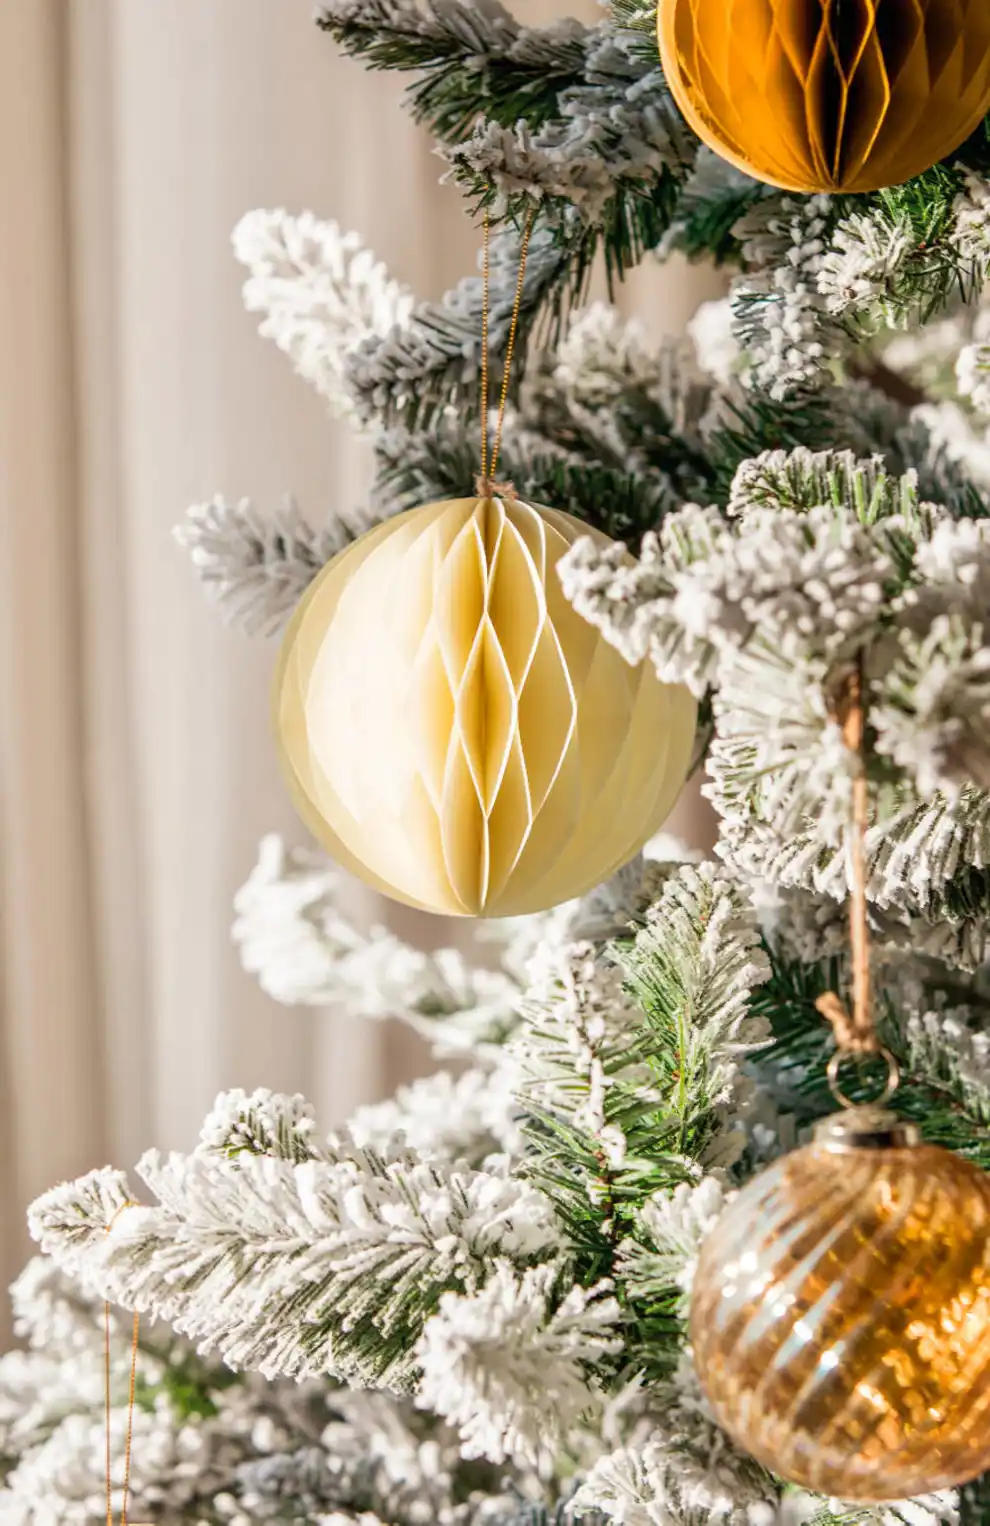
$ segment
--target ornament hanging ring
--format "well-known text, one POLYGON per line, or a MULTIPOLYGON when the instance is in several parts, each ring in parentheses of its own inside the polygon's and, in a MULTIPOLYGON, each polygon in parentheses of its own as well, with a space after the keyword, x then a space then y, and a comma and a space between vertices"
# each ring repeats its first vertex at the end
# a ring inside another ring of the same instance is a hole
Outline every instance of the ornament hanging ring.
MULTIPOLYGON (((839 1072, 843 1061, 848 1058, 860 1061, 865 1055, 837 1048, 830 1057, 827 1068, 828 1084, 834 1098, 846 1109, 853 1109, 862 1105, 851 1100, 844 1092, 839 1083, 839 1072)), ((873 1105, 883 1107, 892 1099, 900 1084, 900 1070, 897 1060, 887 1048, 882 1046, 870 1052, 878 1055, 885 1060, 887 1068, 887 1076, 882 1094, 876 1099, 873 1105)))

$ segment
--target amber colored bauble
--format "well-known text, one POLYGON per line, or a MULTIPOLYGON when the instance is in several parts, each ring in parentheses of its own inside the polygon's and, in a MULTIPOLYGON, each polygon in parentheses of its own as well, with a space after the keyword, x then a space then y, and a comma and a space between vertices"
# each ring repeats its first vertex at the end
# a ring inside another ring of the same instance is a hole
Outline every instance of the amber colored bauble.
POLYGON ((978 126, 990 108, 990 5, 987 0, 659 0, 658 30, 661 59, 669 87, 688 122, 706 144, 748 174, 773 185, 802 192, 865 192, 905 182, 953 152, 978 126))
POLYGON ((990 1176, 945 1149, 918 1144, 916 1132, 876 1109, 860 1109, 819 1126, 814 1142, 771 1165, 732 1200, 702 1248, 692 1301, 691 1336, 699 1378, 719 1422, 743 1448, 780 1476, 827 1495, 854 1501, 887 1501, 961 1483, 990 1468, 990 1176))
POLYGON ((536 911, 587 891, 625 863, 661 825, 684 783, 693 747, 697 707, 686 688, 661 684, 649 663, 634 668, 563 598, 555 563, 588 526, 566 514, 507 498, 460 499, 417 508, 384 522, 337 556, 315 580, 288 628, 276 679, 275 708, 283 765, 302 817, 335 858, 371 886, 398 900, 442 914, 504 916, 536 911))

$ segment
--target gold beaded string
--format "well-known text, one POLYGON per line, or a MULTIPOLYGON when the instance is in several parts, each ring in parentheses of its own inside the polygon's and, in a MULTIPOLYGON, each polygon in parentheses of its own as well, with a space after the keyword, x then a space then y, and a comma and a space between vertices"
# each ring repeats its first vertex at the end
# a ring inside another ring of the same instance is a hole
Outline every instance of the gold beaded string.
MULTIPOLYGON (((111 1310, 109 1301, 104 1301, 105 1438, 106 1526, 114 1526, 112 1500, 111 1375, 111 1310)), ((128 1526, 128 1509, 136 1384, 140 1316, 136 1310, 133 1316, 127 1423, 124 1460, 124 1474, 120 1526, 128 1526)), ((125 1202, 115 1213, 106 1227, 106 1234, 110 1233, 118 1217, 125 1209, 139 1206, 132 1202, 125 1202)))
POLYGON ((497 483, 496 470, 501 444, 512 362, 518 327, 527 259, 533 225, 534 213, 530 211, 525 224, 521 244, 518 274, 508 337, 494 441, 492 446, 490 464, 488 458, 489 331, 490 309, 490 215, 486 208, 484 215, 482 319, 481 390, 481 472, 476 482, 476 491, 480 497, 515 497, 512 483, 497 483))
POLYGON ((851 805, 851 829, 849 840, 850 907, 849 917, 852 970, 852 1012, 833 991, 822 994, 815 1006, 832 1025, 837 1043, 826 1070, 830 1087, 837 1100, 846 1108, 857 1106, 840 1090, 839 1070, 844 1058, 878 1055, 886 1060, 888 1073, 881 1104, 890 1100, 900 1082, 896 1059, 880 1042, 876 1030, 872 986, 867 894, 866 839, 868 824, 868 783, 865 746, 866 724, 863 665, 860 656, 844 684, 838 715, 842 725, 843 742, 855 758, 851 805))
POLYGON ((483 282, 480 422, 481 438, 480 442, 481 480, 488 481, 487 459, 488 441, 488 403, 489 381, 488 359, 489 341, 490 236, 490 215, 487 206, 484 213, 483 236, 483 282))

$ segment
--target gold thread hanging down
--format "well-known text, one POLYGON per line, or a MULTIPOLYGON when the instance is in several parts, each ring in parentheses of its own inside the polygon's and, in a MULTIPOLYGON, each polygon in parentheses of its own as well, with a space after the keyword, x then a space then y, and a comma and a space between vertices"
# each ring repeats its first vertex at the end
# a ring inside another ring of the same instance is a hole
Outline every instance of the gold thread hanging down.
POLYGON ((844 743, 855 756, 856 764, 853 780, 849 864, 850 886, 849 926, 852 963, 853 1004, 851 1012, 835 992, 825 992, 816 1002, 817 1009, 832 1025, 837 1046, 828 1064, 827 1073, 831 1092, 844 1107, 856 1106, 839 1088, 839 1069, 844 1058, 876 1054, 887 1061, 888 1075, 881 1103, 889 1101, 900 1082, 896 1059, 878 1040, 873 1005, 867 896, 866 843, 869 802, 865 749, 865 710, 863 666, 861 656, 850 672, 844 688, 839 714, 844 743))
POLYGON ((490 241, 490 215, 487 206, 484 213, 483 234, 483 291, 482 314, 480 427, 480 478, 486 482, 488 478, 487 462, 488 442, 488 391, 489 385, 488 362, 489 334, 490 241))
MULTIPOLYGON (((104 1301, 105 1438, 106 1524, 113 1526, 112 1486, 111 1383, 111 1307, 109 1301, 104 1301)), ((126 1437, 125 1441, 124 1472, 120 1526, 128 1526, 128 1511, 136 1384, 136 1372, 139 1343, 140 1314, 135 1310, 133 1318, 126 1437)), ((133 1202, 125 1202, 116 1212, 106 1227, 106 1234, 110 1233, 118 1217, 125 1209, 140 1206, 133 1202)))
POLYGON ((532 210, 528 215, 522 236, 518 274, 508 337, 494 441, 489 465, 487 440, 488 432, 488 400, 489 378, 488 347, 490 304, 490 218, 486 208, 484 219, 482 318, 481 415, 481 471, 474 486, 479 497, 514 498, 516 494, 512 482, 499 483, 495 478, 501 444, 512 362, 520 315, 527 259, 534 218, 532 210))

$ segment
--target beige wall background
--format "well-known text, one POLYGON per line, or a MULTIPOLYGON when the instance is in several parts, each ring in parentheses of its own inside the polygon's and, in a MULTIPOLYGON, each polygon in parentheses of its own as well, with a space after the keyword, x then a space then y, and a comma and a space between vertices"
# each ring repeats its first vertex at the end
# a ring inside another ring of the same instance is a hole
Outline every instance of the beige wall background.
MULTIPOLYGON (((400 83, 345 61, 313 26, 307 0, 22 0, 0 6, 0 179, 5 217, 0 242, 0 1129, 0 1279, 6 1284, 27 1252, 23 1206, 52 1182, 110 1160, 128 1166, 146 1145, 189 1146, 218 1089, 233 1085, 306 1091, 330 1124, 359 1102, 384 1093, 421 1061, 405 1035, 324 1012, 276 1008, 241 971, 229 939, 231 897, 252 866, 258 837, 273 828, 302 841, 279 786, 266 716, 273 648, 227 631, 204 601, 170 531, 187 506, 219 491, 272 506, 291 490, 313 520, 360 501, 366 479, 365 455, 243 313, 228 234, 241 213, 257 205, 311 208, 359 230, 399 276, 433 297, 473 266, 477 240, 453 191, 441 189, 430 142, 399 109, 400 83)), ((717 285, 710 273, 641 271, 622 300, 671 333, 717 285)), ((578 2, 519 3, 527 19, 574 11, 578 2)), ((444 941, 451 932, 420 918, 412 930, 425 941, 444 941)))

